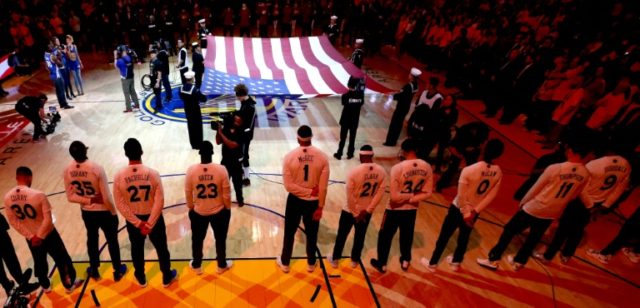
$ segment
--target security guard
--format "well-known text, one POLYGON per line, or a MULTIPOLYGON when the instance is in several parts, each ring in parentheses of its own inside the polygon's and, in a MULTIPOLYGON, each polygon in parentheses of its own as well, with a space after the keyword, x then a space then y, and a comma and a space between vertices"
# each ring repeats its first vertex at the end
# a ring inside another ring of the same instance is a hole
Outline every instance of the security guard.
POLYGON ((356 39, 355 42, 355 49, 349 59, 349 61, 353 63, 354 65, 360 69, 362 68, 364 52, 362 49, 362 47, 364 40, 362 39, 356 39))
POLYGON ((200 45, 205 47, 206 49, 207 45, 207 37, 210 33, 211 32, 207 29, 205 24, 206 20, 203 18, 198 21, 199 25, 198 32, 198 36, 200 39, 200 45))
POLYGON ((420 70, 415 67, 411 69, 409 77, 409 82, 402 88, 401 92, 394 94, 393 99, 397 101, 396 109, 393 114, 384 145, 387 146, 395 146, 403 126, 406 115, 410 108, 411 102, 415 94, 418 90, 418 79, 421 74, 420 70))
POLYGON ((196 88, 200 89, 202 82, 202 78, 204 71, 204 59, 199 44, 195 41, 192 45, 192 70, 195 74, 195 84, 196 88))
POLYGON ((187 50, 184 43, 180 38, 177 42, 177 46, 180 48, 178 56, 178 64, 176 67, 179 71, 180 72, 181 84, 185 86, 186 80, 186 79, 184 75, 189 69, 188 67, 187 50))
POLYGON ((340 127, 341 125, 339 146, 337 152, 333 155, 336 159, 340 160, 342 156, 344 146, 346 141, 347 133, 349 133, 349 143, 347 151, 347 159, 353 158, 355 149, 355 139, 358 126, 361 107, 364 103, 364 91, 359 90, 360 79, 356 78, 350 78, 348 83, 349 91, 342 95, 342 102, 343 108, 340 120, 340 127))
POLYGON ((324 33, 327 35, 330 41, 334 46, 336 45, 340 30, 338 25, 337 22, 338 17, 334 15, 330 17, 330 24, 326 26, 324 33))
POLYGON ((200 106, 200 102, 205 102, 206 98, 194 84, 193 85, 195 74, 193 71, 189 71, 184 74, 185 81, 180 90, 180 97, 184 104, 184 108, 188 129, 189 139, 192 149, 199 149, 200 146, 203 140, 203 132, 201 111, 200 106))

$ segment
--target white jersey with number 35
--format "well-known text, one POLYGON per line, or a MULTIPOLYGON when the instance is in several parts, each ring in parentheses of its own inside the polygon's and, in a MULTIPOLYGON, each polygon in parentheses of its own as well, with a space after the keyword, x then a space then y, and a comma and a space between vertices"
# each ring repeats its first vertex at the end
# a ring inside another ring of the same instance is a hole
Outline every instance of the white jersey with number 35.
POLYGON ((64 170, 64 179, 67 201, 80 204, 83 211, 110 211, 115 214, 112 196, 108 186, 108 181, 104 169, 99 165, 91 161, 87 160, 82 162, 71 161, 64 170), (99 194, 102 196, 102 203, 91 203, 91 198, 99 194))

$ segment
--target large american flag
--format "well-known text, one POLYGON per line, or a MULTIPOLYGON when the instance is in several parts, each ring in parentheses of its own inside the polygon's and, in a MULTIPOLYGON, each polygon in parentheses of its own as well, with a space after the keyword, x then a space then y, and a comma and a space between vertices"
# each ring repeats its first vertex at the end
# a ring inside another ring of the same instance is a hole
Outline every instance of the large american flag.
MULTIPOLYGON (((347 92, 347 82, 351 76, 363 77, 364 73, 346 59, 334 48, 326 37, 256 38, 208 36, 205 58, 205 74, 203 79, 202 90, 203 94, 232 94, 234 86, 238 83, 245 83, 249 88, 251 94, 258 95, 290 94, 310 96, 320 96, 340 94, 347 92)), ((371 91, 383 93, 388 93, 392 91, 370 78, 366 78, 366 86, 371 91)))

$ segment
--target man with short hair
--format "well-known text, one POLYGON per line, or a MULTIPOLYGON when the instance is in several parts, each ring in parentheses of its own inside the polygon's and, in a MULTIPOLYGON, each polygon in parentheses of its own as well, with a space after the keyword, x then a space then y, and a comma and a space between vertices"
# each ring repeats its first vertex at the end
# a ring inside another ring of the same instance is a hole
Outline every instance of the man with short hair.
POLYGON ((89 160, 87 156, 87 147, 80 141, 73 141, 68 149, 73 160, 66 167, 63 174, 66 195, 69 202, 76 203, 81 206, 81 215, 87 231, 87 249, 91 265, 87 269, 87 275, 95 280, 100 280, 99 268, 100 264, 99 237, 99 229, 103 231, 107 242, 113 268, 113 275, 116 282, 122 278, 127 270, 127 266, 121 262, 120 251, 118 240, 118 217, 109 188, 106 174, 103 167, 89 160))
POLYGON ((42 121, 47 119, 44 112, 44 105, 48 100, 47 96, 43 94, 39 94, 38 96, 26 96, 18 100, 15 106, 15 110, 20 114, 27 118, 34 126, 34 133, 32 138, 33 142, 39 142, 39 139, 46 136, 46 134, 42 128, 42 121))
POLYGON ((186 79, 184 75, 189 70, 188 63, 187 50, 184 43, 182 39, 178 39, 177 42, 177 47, 179 48, 178 59, 178 63, 176 67, 179 71, 181 80, 181 84, 184 85, 186 83, 186 79))
POLYGON ((340 137, 339 146, 337 151, 333 156, 340 161, 342 155, 347 136, 349 133, 349 144, 347 150, 347 159, 353 158, 355 149, 355 142, 356 134, 359 122, 360 110, 364 103, 364 91, 359 91, 358 87, 360 80, 359 78, 350 78, 348 82, 348 92, 342 95, 341 99, 343 108, 340 120, 340 137))
POLYGON ((155 98, 154 114, 162 110, 163 106, 161 94, 162 68, 162 63, 157 57, 158 52, 155 48, 150 50, 150 75, 151 85, 155 98))
POLYGON ((458 229, 458 237, 456 249, 453 256, 447 256, 447 262, 454 271, 458 270, 462 262, 473 226, 479 215, 494 199, 500 187, 502 176, 502 171, 498 165, 493 164, 493 161, 501 156, 504 150, 504 145, 499 139, 492 139, 484 147, 483 160, 464 168, 461 173, 458 183, 458 193, 450 206, 447 214, 442 224, 440 232, 430 259, 422 258, 421 262, 430 272, 435 272, 439 260, 455 230, 458 229))
POLYGON ((125 99, 125 109, 123 112, 127 113, 132 111, 132 108, 139 109, 139 102, 134 83, 134 65, 133 60, 128 53, 128 48, 121 44, 114 52, 114 64, 120 75, 122 88, 125 99), (133 107, 131 104, 133 101, 133 107))
POLYGON ((212 162, 212 157, 214 153, 213 146, 209 141, 203 141, 199 147, 201 162, 190 166, 187 171, 185 185, 186 204, 189 209, 188 215, 191 222, 192 236, 192 259, 188 265, 199 275, 203 273, 201 266, 203 255, 203 242, 206 236, 208 226, 211 225, 215 239, 218 270, 219 275, 231 268, 233 263, 226 259, 226 240, 230 221, 231 191, 226 169, 222 166, 212 162))
POLYGON ((165 93, 165 97, 164 101, 169 102, 172 100, 173 96, 171 85, 169 79, 170 72, 169 59, 169 55, 167 51, 167 47, 164 41, 162 39, 157 42, 157 58, 160 63, 160 67, 162 87, 164 88, 165 93))
POLYGON ((114 178, 113 191, 116 206, 126 220, 126 226, 131 244, 131 255, 135 270, 134 275, 139 285, 143 288, 147 286, 147 282, 145 273, 144 246, 147 235, 155 248, 158 256, 160 269, 163 276, 162 281, 165 288, 169 287, 177 277, 177 271, 171 268, 170 254, 167 245, 166 227, 162 213, 164 202, 163 188, 159 172, 142 164, 141 157, 143 153, 141 145, 137 139, 129 138, 124 145, 125 154, 129 160, 129 165, 117 172, 114 178))
POLYGON ((8 191, 4 198, 5 214, 11 226, 26 239, 34 261, 34 273, 45 293, 51 292, 51 284, 48 276, 49 272, 49 267, 47 259, 47 254, 53 258, 61 280, 67 294, 72 293, 74 289, 83 284, 83 280, 76 278, 76 272, 73 263, 61 238, 54 225, 51 210, 51 206, 45 194, 40 191, 31 188, 33 176, 30 168, 22 166, 16 169, 16 178, 17 186, 8 191))
POLYGON ((195 75, 194 71, 189 71, 184 74, 184 82, 180 89, 180 97, 183 102, 185 115, 187 122, 189 141, 192 149, 198 149, 203 140, 203 127, 200 103, 202 102, 206 102, 207 99, 193 83, 195 75))
POLYGON ((405 139, 401 145, 401 161, 392 167, 390 178, 390 199, 384 215, 378 238, 377 251, 378 259, 371 259, 370 264, 381 273, 385 273, 392 240, 396 232, 400 229, 400 259, 401 269, 406 272, 409 268, 411 259, 411 252, 418 206, 423 201, 431 196, 433 185, 433 173, 430 165, 417 157, 417 152, 418 145, 414 139, 405 139))
POLYGON ((243 173, 242 166, 243 156, 242 151, 244 136, 242 115, 236 114, 230 120, 226 120, 222 123, 218 123, 216 133, 216 144, 222 144, 222 155, 221 164, 227 169, 229 177, 231 178, 236 196, 236 201, 239 207, 243 207, 244 203, 242 179, 243 173))
POLYGON ((531 228, 524 243, 515 256, 509 255, 506 261, 517 271, 524 267, 536 246, 548 228, 554 220, 559 218, 569 202, 576 198, 583 190, 590 178, 590 174, 583 164, 589 152, 584 145, 575 142, 569 144, 566 152, 567 162, 549 165, 538 180, 521 201, 521 208, 506 224, 498 242, 491 250, 487 259, 477 258, 477 264, 492 270, 497 270, 502 255, 514 237, 526 229, 531 228))
POLYGON ((242 152, 243 158, 242 162, 243 170, 243 186, 250 186, 250 180, 249 178, 250 174, 249 169, 250 165, 249 160, 249 147, 254 135, 254 131, 256 119, 256 107, 255 109, 256 102, 248 93, 249 89, 243 84, 239 84, 235 86, 234 90, 236 97, 240 102, 241 106, 238 114, 242 117, 244 126, 243 133, 244 136, 242 146, 242 152))
POLYGON ((335 242, 333 253, 327 256, 327 260, 333 268, 337 268, 348 235, 353 227, 355 228, 354 239, 351 254, 351 261, 350 266, 354 269, 361 260, 361 253, 364 246, 364 242, 367 228, 370 222, 371 216, 384 194, 386 175, 384 168, 373 162, 373 158, 374 154, 373 149, 370 145, 365 145, 360 148, 359 156, 361 164, 354 168, 348 173, 346 183, 346 202, 342 210, 339 221, 339 225, 335 242))
POLYGON ((305 124, 298 128, 297 135, 298 147, 287 154, 283 161, 283 176, 285 189, 289 192, 286 203, 284 232, 282 254, 276 258, 276 264, 284 273, 288 273, 296 232, 301 219, 305 228, 306 241, 307 267, 308 272, 313 272, 317 266, 316 257, 316 248, 319 225, 326 199, 330 169, 327 156, 320 150, 312 145, 313 134, 311 128, 305 124))

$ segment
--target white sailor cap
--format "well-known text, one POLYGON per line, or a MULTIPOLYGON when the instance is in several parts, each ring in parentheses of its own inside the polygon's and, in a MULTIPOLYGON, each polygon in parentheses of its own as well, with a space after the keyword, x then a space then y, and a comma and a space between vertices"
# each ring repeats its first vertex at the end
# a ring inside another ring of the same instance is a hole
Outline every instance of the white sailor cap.
POLYGON ((423 73, 420 70, 414 67, 410 70, 411 75, 417 77, 421 75, 423 73))
POLYGON ((356 39, 355 42, 357 44, 363 44, 364 40, 362 39, 356 39))
POLYGON ((332 20, 336 20, 339 18, 335 15, 334 15, 329 18, 332 20))
POLYGON ((198 42, 194 42, 190 45, 192 45, 192 47, 196 47, 200 44, 198 42))
POLYGON ((186 71, 188 72, 184 73, 184 77, 187 79, 193 79, 195 76, 195 72, 191 71, 186 71))
POLYGON ((197 22, 201 23, 205 23, 206 20, 204 18, 202 19, 201 19, 197 22))

